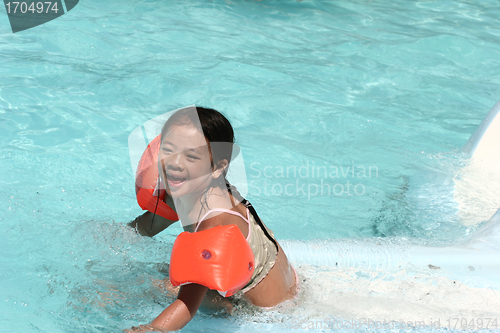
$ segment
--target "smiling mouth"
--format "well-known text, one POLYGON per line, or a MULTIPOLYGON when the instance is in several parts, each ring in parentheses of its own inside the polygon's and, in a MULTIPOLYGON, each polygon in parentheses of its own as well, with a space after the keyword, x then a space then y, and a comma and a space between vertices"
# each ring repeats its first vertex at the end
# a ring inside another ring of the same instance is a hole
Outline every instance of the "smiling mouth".
POLYGON ((169 187, 178 187, 182 185, 186 180, 186 178, 178 177, 170 175, 167 175, 167 180, 169 187))

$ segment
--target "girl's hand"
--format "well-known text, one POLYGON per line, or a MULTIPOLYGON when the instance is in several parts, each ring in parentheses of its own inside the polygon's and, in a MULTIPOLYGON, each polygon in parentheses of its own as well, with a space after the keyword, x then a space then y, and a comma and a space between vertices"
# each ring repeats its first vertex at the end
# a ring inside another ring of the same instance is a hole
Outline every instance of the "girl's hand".
POLYGON ((149 325, 141 325, 124 332, 130 333, 155 332, 168 332, 182 329, 195 315, 205 296, 209 288, 196 284, 181 285, 177 299, 171 304, 149 325))
POLYGON ((167 332, 171 332, 169 331, 164 329, 158 328, 156 328, 151 325, 140 325, 137 327, 132 327, 131 329, 122 331, 125 333, 133 333, 152 332, 163 332, 161 333, 167 332))

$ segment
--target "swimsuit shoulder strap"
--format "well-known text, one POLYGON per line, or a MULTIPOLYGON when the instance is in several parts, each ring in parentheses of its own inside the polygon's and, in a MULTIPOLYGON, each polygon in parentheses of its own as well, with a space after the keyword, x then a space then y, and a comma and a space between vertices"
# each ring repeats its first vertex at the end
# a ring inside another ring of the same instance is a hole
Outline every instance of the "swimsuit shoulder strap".
POLYGON ((237 216, 241 217, 249 226, 249 230, 247 238, 247 242, 249 240, 251 232, 249 216, 250 216, 250 213, 247 207, 247 214, 248 218, 246 218, 241 214, 232 210, 228 209, 219 208, 215 208, 210 210, 200 219, 200 221, 196 227, 194 232, 196 232, 198 229, 200 225, 209 214, 213 212, 219 212, 226 213, 237 216))

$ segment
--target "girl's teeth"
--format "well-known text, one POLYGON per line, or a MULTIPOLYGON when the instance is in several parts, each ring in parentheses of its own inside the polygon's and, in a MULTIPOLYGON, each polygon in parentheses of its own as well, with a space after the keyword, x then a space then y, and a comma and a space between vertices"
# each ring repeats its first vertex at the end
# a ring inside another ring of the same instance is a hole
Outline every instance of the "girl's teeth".
POLYGON ((168 176, 168 179, 173 182, 181 182, 185 180, 185 178, 178 177, 172 176, 168 176))

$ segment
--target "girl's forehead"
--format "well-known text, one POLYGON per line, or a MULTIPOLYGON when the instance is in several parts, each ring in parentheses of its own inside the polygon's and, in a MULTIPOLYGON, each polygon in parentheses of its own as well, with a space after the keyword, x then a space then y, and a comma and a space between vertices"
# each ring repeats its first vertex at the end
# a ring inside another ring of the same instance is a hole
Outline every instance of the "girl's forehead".
POLYGON ((183 150, 207 147, 207 143, 205 138, 202 132, 197 128, 193 125, 189 124, 190 125, 181 125, 173 126, 167 131, 162 140, 162 144, 168 144, 174 146, 183 150))

